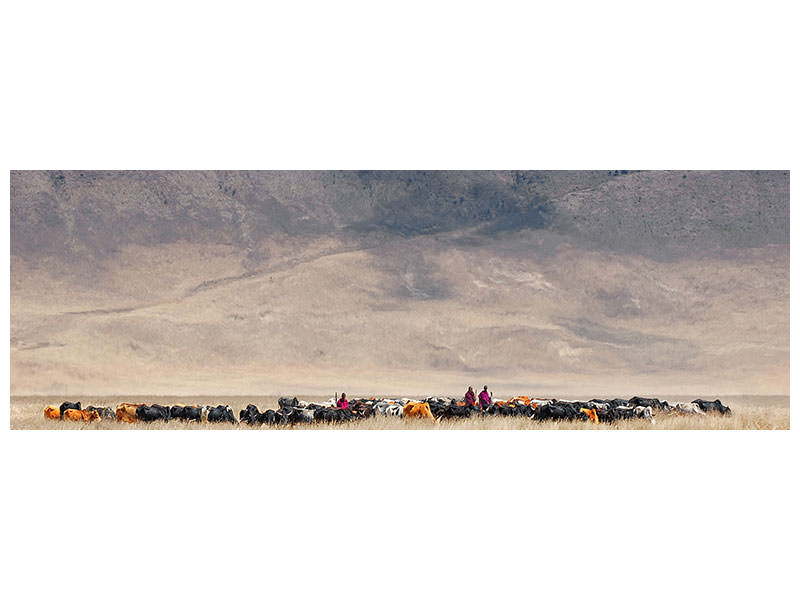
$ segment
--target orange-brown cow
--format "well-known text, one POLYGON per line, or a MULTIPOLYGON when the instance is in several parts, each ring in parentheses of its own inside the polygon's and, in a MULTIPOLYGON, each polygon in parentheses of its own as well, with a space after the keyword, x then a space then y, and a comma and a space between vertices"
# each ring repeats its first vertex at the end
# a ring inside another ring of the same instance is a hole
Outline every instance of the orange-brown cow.
POLYGON ((60 419, 60 410, 58 406, 49 405, 44 408, 44 414, 45 418, 57 420, 60 419))
POLYGON ((145 405, 143 404, 121 403, 116 408, 116 420, 128 423, 133 423, 137 422, 137 408, 145 405))
POLYGON ((599 421, 596 411, 594 408, 590 409, 584 408, 579 409, 588 416, 590 421, 593 423, 598 423, 599 421))
POLYGON ((434 418, 428 402, 417 403, 415 402, 408 402, 403 409, 403 418, 416 418, 434 420, 434 418))
POLYGON ((531 400, 529 397, 525 396, 518 396, 509 400, 509 402, 513 402, 520 403, 527 405, 531 405, 531 400))
POLYGON ((82 422, 90 422, 100 420, 100 416, 98 412, 94 410, 90 411, 85 409, 80 410, 74 409, 65 409, 63 416, 63 420, 67 421, 82 422))

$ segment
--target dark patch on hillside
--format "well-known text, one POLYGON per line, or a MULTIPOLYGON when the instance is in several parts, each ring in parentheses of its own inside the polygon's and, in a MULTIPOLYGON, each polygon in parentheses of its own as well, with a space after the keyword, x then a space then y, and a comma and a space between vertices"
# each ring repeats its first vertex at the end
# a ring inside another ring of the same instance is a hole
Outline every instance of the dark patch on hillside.
POLYGON ((250 261, 262 260, 259 244, 272 236, 344 236, 357 240, 366 234, 409 236, 477 231, 482 236, 506 237, 520 231, 555 231, 574 244, 666 260, 704 251, 789 243, 789 173, 776 171, 642 172, 619 170, 613 171, 265 171, 218 172, 122 171, 118 172, 18 171, 11 172, 11 254, 23 256, 103 257, 125 244, 154 245, 184 240, 196 243, 233 245, 245 251, 250 261))

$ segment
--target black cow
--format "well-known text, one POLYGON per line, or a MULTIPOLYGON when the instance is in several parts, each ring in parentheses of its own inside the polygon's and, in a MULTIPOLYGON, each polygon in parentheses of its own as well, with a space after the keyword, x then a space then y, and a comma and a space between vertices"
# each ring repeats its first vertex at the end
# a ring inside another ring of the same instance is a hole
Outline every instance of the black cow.
POLYGON ((636 407, 618 406, 620 407, 611 407, 604 409, 598 409, 597 412, 599 422, 613 422, 619 420, 624 420, 638 418, 639 416, 636 412, 636 407))
POLYGON ((169 421, 170 415, 170 408, 159 405, 146 406, 141 406, 136 409, 137 420, 141 422, 153 422, 157 420, 164 420, 165 422, 169 421))
POLYGON ((59 406, 60 414, 59 418, 63 421, 63 416, 66 409, 72 409, 81 410, 81 402, 71 403, 73 402, 64 402, 59 406))
POLYGON ((505 414, 509 416, 532 416, 533 410, 530 406, 523 403, 514 402, 506 404, 505 407, 501 407, 501 414, 505 414))
POLYGON ((347 411, 341 409, 329 407, 319 407, 314 412, 314 422, 331 423, 340 423, 351 419, 352 415, 349 410, 347 411))
POLYGON ((556 402, 538 406, 531 417, 535 420, 588 420, 588 415, 580 410, 579 406, 564 402, 556 402))
POLYGON ((237 423, 231 408, 225 405, 219 405, 215 407, 208 407, 207 421, 211 423, 227 422, 233 424, 237 423))
POLYGON ((458 418, 469 418, 478 413, 476 408, 469 406, 460 406, 457 404, 450 404, 438 415, 433 415, 443 419, 458 418))
POLYGON ((177 419, 184 420, 185 410, 188 407, 182 406, 170 406, 170 419, 177 419))
POLYGON ((290 423, 289 418, 293 411, 290 409, 281 408, 277 411, 274 411, 274 424, 279 425, 287 425, 290 423))
POLYGON ((635 396, 628 400, 627 405, 634 407, 644 406, 645 407, 650 407, 654 410, 669 411, 671 408, 669 404, 656 398, 646 398, 635 396))
POLYGON ((710 401, 705 401, 701 399, 695 399, 691 403, 698 405, 704 413, 711 411, 718 411, 722 415, 726 415, 730 416, 731 412, 730 408, 722 404, 719 398, 712 402, 710 401))
POLYGON ((599 422, 604 423, 608 423, 616 421, 620 418, 618 409, 616 407, 609 405, 604 406, 595 408, 598 418, 599 422))
POLYGON ((278 401, 280 409, 291 409, 299 406, 299 402, 296 397, 292 398, 281 397, 278 401))
POLYGON ((447 405, 443 401, 431 399, 427 399, 426 402, 428 402, 432 414, 435 418, 439 418, 446 411, 447 405))
POLYGON ((102 407, 89 406, 85 409, 91 411, 95 411, 99 414, 102 419, 115 418, 115 411, 110 408, 106 407, 102 407))
POLYGON ((193 421, 200 422, 202 419, 202 408, 198 406, 172 406, 170 409, 170 419, 178 419, 184 421, 193 421))
POLYGON ((298 408, 294 410, 294 411, 290 420, 295 423, 313 423, 315 419, 315 412, 313 409, 303 408, 298 408))
POLYGON ((239 421, 247 424, 252 426, 253 425, 262 424, 261 414, 256 406, 250 403, 246 408, 240 411, 239 416, 239 421))
POLYGON ((260 416, 260 423, 270 425, 275 424, 276 420, 276 412, 271 409, 266 409, 260 416))
POLYGON ((623 406, 627 405, 627 401, 623 399, 617 398, 616 398, 608 402, 612 403, 615 407, 623 406))
POLYGON ((304 413, 304 410, 298 407, 291 407, 287 406, 281 408, 275 412, 275 423, 281 425, 292 425, 300 423, 305 423, 313 421, 313 411, 311 411, 310 417, 304 413))
POLYGON ((349 404, 349 410, 355 417, 360 418, 365 418, 373 416, 375 413, 373 406, 367 402, 356 400, 349 404))

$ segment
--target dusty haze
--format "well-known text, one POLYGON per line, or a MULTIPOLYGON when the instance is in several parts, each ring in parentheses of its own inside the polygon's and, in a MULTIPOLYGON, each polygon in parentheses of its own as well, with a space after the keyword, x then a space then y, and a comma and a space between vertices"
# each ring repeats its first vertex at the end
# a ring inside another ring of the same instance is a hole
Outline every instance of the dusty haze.
POLYGON ((11 173, 11 394, 327 394, 345 390, 355 394, 461 394, 466 386, 489 384, 496 394, 521 393, 544 395, 789 394, 789 172, 634 172, 630 171, 482 172, 47 172, 11 173))

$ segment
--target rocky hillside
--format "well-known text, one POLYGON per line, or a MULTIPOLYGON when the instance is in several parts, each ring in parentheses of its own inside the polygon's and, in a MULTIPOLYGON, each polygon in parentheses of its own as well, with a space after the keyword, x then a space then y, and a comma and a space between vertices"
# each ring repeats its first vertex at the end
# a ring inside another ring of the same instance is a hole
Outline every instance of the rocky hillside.
POLYGON ((237 393, 324 392, 345 388, 370 392, 456 392, 465 385, 485 380, 496 388, 544 393, 702 393, 781 393, 788 389, 788 172, 574 172, 14 172, 11 178, 11 331, 13 393, 237 393))

